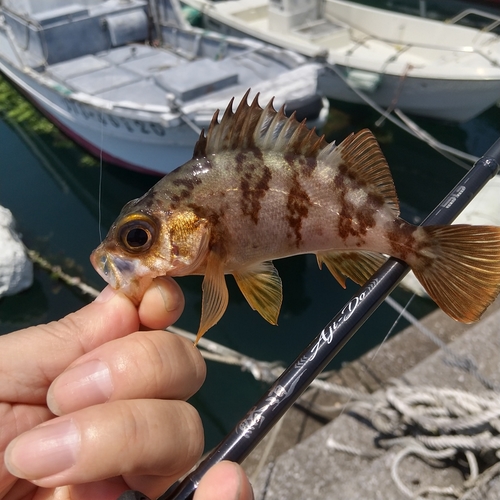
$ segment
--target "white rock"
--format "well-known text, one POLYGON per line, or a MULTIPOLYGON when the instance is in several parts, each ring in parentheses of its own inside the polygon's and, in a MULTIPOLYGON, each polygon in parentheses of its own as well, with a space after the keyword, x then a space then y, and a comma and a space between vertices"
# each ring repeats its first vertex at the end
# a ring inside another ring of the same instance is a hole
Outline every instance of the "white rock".
POLYGON ((19 236, 15 230, 15 222, 10 210, 0 206, 0 297, 7 295, 13 295, 30 287, 33 282, 33 264, 27 255, 23 245, 19 236))

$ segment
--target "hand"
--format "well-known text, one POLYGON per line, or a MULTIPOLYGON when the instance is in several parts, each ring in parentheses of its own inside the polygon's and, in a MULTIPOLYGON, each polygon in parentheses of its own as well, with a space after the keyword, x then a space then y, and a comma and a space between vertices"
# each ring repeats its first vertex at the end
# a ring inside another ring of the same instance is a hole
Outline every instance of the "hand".
MULTIPOLYGON (((177 320, 184 306, 184 299, 178 286, 173 280, 162 278, 154 281, 138 308, 123 295, 107 287, 94 302, 57 322, 26 329, 0 337, 0 454, 5 455, 0 467, 0 499, 67 500, 114 500, 124 491, 130 489, 142 491, 151 498, 158 496, 195 464, 203 449, 203 430, 197 411, 185 401, 204 383, 205 365, 200 353, 189 341, 163 331, 138 331, 141 324, 148 328, 163 328, 177 320)), ((239 465, 225 462, 217 465, 201 480, 195 500, 248 500, 252 498, 251 487, 239 465)))

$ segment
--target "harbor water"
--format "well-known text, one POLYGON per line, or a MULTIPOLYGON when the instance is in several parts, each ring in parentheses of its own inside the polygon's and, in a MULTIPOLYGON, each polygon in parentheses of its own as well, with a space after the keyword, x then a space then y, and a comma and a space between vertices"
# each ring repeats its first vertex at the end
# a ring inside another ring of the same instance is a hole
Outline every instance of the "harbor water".
MULTIPOLYGON (((105 285, 91 266, 88 257, 126 202, 143 194, 158 178, 112 166, 90 156, 51 126, 4 80, 0 78, 0 204, 12 211, 25 244, 68 273, 99 289, 105 285)), ((230 298, 228 310, 222 319, 208 334, 209 338, 247 355, 261 360, 291 362, 296 356, 349 299, 358 287, 351 282, 344 291, 326 270, 319 270, 314 256, 299 256, 275 262, 283 281, 284 299, 278 327, 269 325, 249 307, 231 277, 227 278, 230 298)), ((388 121, 377 126, 379 115, 368 107, 332 101, 330 116, 325 131, 328 140, 340 141, 349 133, 368 127, 374 132, 391 167, 404 218, 417 224, 433 209, 464 174, 465 170, 388 121)), ((207 434, 207 448, 216 444, 246 412, 267 387, 239 368, 208 362, 207 382, 192 401, 202 416, 207 434)), ((55 320, 87 303, 89 298, 63 284, 45 271, 35 267, 35 281, 30 289, 18 295, 0 299, 0 335, 28 326, 55 320)), ((466 124, 453 124, 413 117, 419 126, 442 142, 476 156, 482 155, 500 135, 500 108, 494 107, 466 124)), ((357 357, 382 341, 397 318, 397 313, 384 303, 332 363, 332 368, 357 357)), ((176 325, 196 332, 201 310, 201 277, 187 277, 178 279, 186 297, 185 312, 176 325)), ((415 298, 409 310, 420 317, 435 308, 429 300, 415 298)), ((398 288, 392 295, 404 305, 412 295, 398 288)), ((399 320, 395 332, 408 325, 399 320)))

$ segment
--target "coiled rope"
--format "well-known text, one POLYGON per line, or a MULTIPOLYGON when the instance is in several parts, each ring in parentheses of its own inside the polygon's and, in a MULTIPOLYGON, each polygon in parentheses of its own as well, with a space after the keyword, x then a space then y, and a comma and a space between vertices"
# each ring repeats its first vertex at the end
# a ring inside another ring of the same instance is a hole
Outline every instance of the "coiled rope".
MULTIPOLYGON (((431 494, 465 500, 483 497, 490 481, 500 473, 500 397, 498 393, 491 390, 476 394, 460 390, 427 386, 407 386, 400 383, 357 401, 352 400, 349 404, 349 410, 363 415, 384 438, 376 440, 382 448, 387 449, 398 446, 403 448, 394 456, 391 466, 391 476, 397 487, 407 498, 422 499, 431 494), (451 459, 457 461, 465 457, 469 470, 469 477, 458 487, 427 487, 414 491, 400 479, 400 467, 405 458, 411 455, 416 456, 435 467, 446 467, 451 459)), ((367 453, 357 448, 347 446, 329 437, 326 444, 329 449, 373 459, 380 454, 371 452, 367 453)))

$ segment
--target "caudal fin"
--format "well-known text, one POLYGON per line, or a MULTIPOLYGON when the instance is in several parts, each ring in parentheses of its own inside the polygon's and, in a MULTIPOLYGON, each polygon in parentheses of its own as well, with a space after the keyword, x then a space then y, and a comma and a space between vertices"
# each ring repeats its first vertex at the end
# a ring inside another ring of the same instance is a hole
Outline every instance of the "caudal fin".
POLYGON ((424 228, 431 240, 430 251, 420 258, 418 263, 412 266, 414 273, 432 299, 438 304, 441 309, 455 320, 465 323, 471 323, 478 320, 487 307, 494 301, 500 291, 500 227, 485 226, 453 225, 451 226, 429 226, 424 228))

